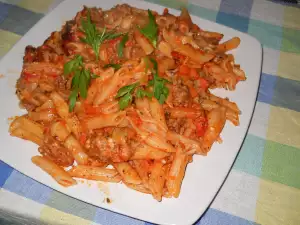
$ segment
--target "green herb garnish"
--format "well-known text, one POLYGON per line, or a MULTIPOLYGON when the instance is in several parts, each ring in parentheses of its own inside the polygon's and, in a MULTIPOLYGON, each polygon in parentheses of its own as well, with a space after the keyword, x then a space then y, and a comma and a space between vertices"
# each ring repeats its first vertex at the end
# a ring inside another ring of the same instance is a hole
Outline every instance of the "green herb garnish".
POLYGON ((117 48, 118 55, 120 58, 123 57, 123 50, 125 46, 125 45, 129 38, 128 33, 124 35, 121 40, 117 48))
POLYGON ((111 67, 112 67, 116 70, 118 70, 122 67, 121 66, 120 64, 106 64, 103 68, 105 69, 111 67))
POLYGON ((89 86, 90 82, 91 79, 99 77, 99 76, 93 74, 88 70, 85 69, 83 64, 83 60, 82 56, 78 55, 76 55, 74 59, 71 60, 64 65, 64 76, 74 73, 71 84, 71 89, 72 89, 71 93, 69 97, 69 112, 73 111, 73 109, 74 109, 79 93, 82 98, 86 98, 87 96, 87 90, 89 86))
POLYGON ((87 20, 81 20, 82 32, 86 33, 85 34, 85 38, 81 38, 80 40, 85 43, 86 43, 92 47, 94 51, 96 56, 96 60, 98 60, 99 56, 99 52, 100 46, 105 40, 109 40, 114 39, 122 35, 123 34, 118 34, 111 32, 106 32, 106 28, 103 29, 101 33, 97 30, 96 25, 92 23, 90 16, 90 11, 88 11, 87 16, 87 20))
POLYGON ((169 81, 163 78, 159 77, 158 72, 158 66, 156 60, 152 58, 150 58, 151 63, 152 61, 153 67, 153 80, 149 81, 148 84, 149 86, 153 86, 153 93, 154 97, 158 100, 160 104, 163 104, 167 98, 169 94, 169 89, 167 88, 165 84, 167 83, 171 83, 169 81))
POLYGON ((148 8, 148 12, 149 22, 144 28, 139 28, 140 32, 152 43, 155 48, 157 44, 157 39, 158 27, 155 21, 155 18, 150 10, 148 8))
POLYGON ((142 89, 140 88, 138 88, 136 92, 136 97, 139 98, 144 98, 145 97, 152 98, 153 94, 153 93, 150 92, 142 89))
POLYGON ((123 88, 120 88, 115 98, 119 98, 119 106, 121 110, 125 109, 127 107, 131 104, 132 100, 132 94, 137 86, 139 85, 139 82, 136 83, 122 87, 123 88))

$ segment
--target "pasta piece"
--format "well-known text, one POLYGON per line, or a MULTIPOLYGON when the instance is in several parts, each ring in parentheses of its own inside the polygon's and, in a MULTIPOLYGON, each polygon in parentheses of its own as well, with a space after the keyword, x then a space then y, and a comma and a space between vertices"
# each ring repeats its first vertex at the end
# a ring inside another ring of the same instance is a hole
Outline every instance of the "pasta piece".
POLYGON ((44 143, 43 142, 41 138, 30 132, 24 129, 20 128, 17 128, 12 131, 11 130, 11 135, 14 136, 18 137, 25 140, 29 140, 35 143, 40 146, 44 143))
POLYGON ((83 149, 80 144, 77 140, 73 135, 69 135, 65 141, 64 144, 65 147, 70 150, 74 158, 78 164, 83 165, 87 165, 88 161, 88 156, 83 149))
POLYGON ((225 52, 229 51, 238 47, 240 43, 240 38, 236 37, 233 38, 223 43, 218 45, 216 50, 219 52, 225 52))
POLYGON ((69 108, 67 104, 61 96, 56 92, 52 92, 50 95, 50 97, 54 104, 58 114, 61 118, 66 119, 69 117, 69 108))
POLYGON ((179 29, 182 33, 186 33, 189 32, 189 31, 193 24, 189 13, 187 9, 183 7, 181 10, 181 13, 179 17, 179 29))
POLYGON ((144 185, 139 184, 125 183, 126 186, 136 191, 146 194, 151 194, 150 190, 143 186, 144 185))
POLYGON ((209 95, 210 100, 214 101, 230 109, 239 114, 240 114, 240 111, 238 107, 235 102, 230 102, 229 99, 226 98, 224 99, 220 97, 218 97, 212 94, 209 95))
POLYGON ((195 49, 192 47, 188 45, 184 45, 176 40, 176 38, 174 32, 167 31, 165 28, 163 31, 163 36, 166 41, 174 48, 174 51, 176 51, 185 56, 189 57, 194 61, 200 64, 204 64, 206 62, 210 61, 214 56, 213 54, 205 53, 195 49))
POLYGON ((220 107, 215 109, 214 109, 208 113, 207 117, 208 121, 208 126, 205 133, 203 137, 203 148, 205 152, 208 152, 210 149, 213 143, 218 139, 223 128, 225 124, 226 120, 226 108, 224 107, 220 107))
POLYGON ((73 177, 82 178, 90 180, 102 181, 107 182, 112 182, 117 183, 121 181, 121 177, 115 169, 111 169, 98 167, 92 166, 86 166, 80 165, 78 166, 73 167, 67 172, 73 177))
POLYGON ((50 100, 45 101, 44 104, 34 110, 37 112, 38 112, 51 109, 55 109, 55 107, 53 101, 49 99, 50 100))
POLYGON ((161 104, 160 104, 156 98, 152 98, 149 102, 150 110, 152 116, 158 123, 162 125, 165 130, 169 129, 167 127, 167 126, 165 118, 164 111, 161 104))
POLYGON ((53 123, 50 129, 51 135, 61 141, 65 141, 68 136, 69 136, 71 132, 65 122, 66 121, 59 121, 54 123, 53 123))
POLYGON ((35 156, 30 160, 36 165, 46 172, 51 176, 60 184, 65 187, 68 187, 77 184, 77 182, 63 169, 50 160, 45 157, 39 156, 35 156))
POLYGON ((206 99, 205 99, 201 101, 201 105, 203 108, 204 109, 208 111, 210 111, 214 109, 219 107, 219 104, 214 101, 206 99))
POLYGON ((166 152, 158 149, 145 144, 139 144, 135 149, 135 151, 132 157, 131 156, 132 161, 134 158, 135 160, 140 159, 162 159, 170 155, 171 154, 166 152))
POLYGON ((166 138, 170 141, 175 144, 179 142, 180 143, 184 145, 184 150, 186 154, 194 154, 194 153, 202 155, 206 155, 206 153, 203 149, 200 142, 190 139, 184 136, 171 131, 168 131, 166 138))
POLYGON ((226 119, 230 121, 236 126, 240 125, 239 124, 239 114, 234 111, 231 109, 227 108, 226 113, 226 119))
POLYGON ((137 42, 141 47, 144 51, 146 55, 147 55, 151 54, 154 50, 154 47, 152 45, 145 36, 141 34, 137 29, 134 33, 135 40, 137 41, 137 42))
POLYGON ((122 162, 120 163, 114 163, 113 165, 114 167, 118 172, 121 176, 123 180, 125 183, 134 184, 141 184, 141 180, 139 176, 136 171, 132 168, 128 162, 122 162))
MULTIPOLYGON (((147 189, 149 189, 149 185, 148 184, 149 180, 150 168, 153 163, 149 160, 134 160, 133 159, 132 164, 134 168, 137 172, 142 181, 142 185, 147 189)), ((149 191, 150 193, 150 190, 149 191)))
POLYGON ((35 122, 30 120, 24 116, 20 116, 22 117, 18 117, 11 123, 10 128, 10 133, 12 133, 15 129, 20 128, 24 130, 26 130, 36 136, 40 138, 41 139, 43 139, 44 135, 43 134, 43 126, 35 122))
POLYGON ((171 118, 196 118, 200 116, 204 116, 204 114, 203 110, 199 110, 191 108, 179 107, 174 107, 174 108, 167 109, 168 113, 169 112, 171 118))
POLYGON ((56 116, 56 114, 54 110, 49 109, 47 110, 41 110, 38 112, 28 112, 28 114, 29 118, 35 121, 51 122, 56 116))
POLYGON ((96 129, 112 126, 116 126, 120 125, 125 118, 126 114, 126 112, 122 111, 119 112, 111 114, 105 114, 87 119, 85 122, 87 128, 91 130, 96 129))
POLYGON ((153 196, 157 201, 161 201, 162 200, 163 190, 165 182, 166 174, 166 168, 162 162, 158 160, 156 160, 151 167, 149 181, 148 180, 149 188, 151 191, 153 196))
POLYGON ((114 93, 117 92, 118 88, 118 85, 120 77, 119 74, 120 74, 120 70, 113 75, 115 76, 113 76, 101 84, 101 85, 98 89, 97 95, 95 97, 93 104, 96 105, 100 105, 114 93))
POLYGON ((173 59, 165 57, 164 57, 158 60, 158 73, 162 76, 164 75, 166 71, 170 70, 175 69, 176 65, 175 66, 175 61, 173 59))
POLYGON ((165 41, 160 41, 162 42, 159 42, 158 46, 158 50, 166 56, 170 58, 172 58, 171 51, 172 53, 172 49, 170 44, 165 41))
POLYGON ((76 115, 72 114, 74 115, 70 115, 66 120, 66 122, 68 126, 77 139, 80 139, 80 135, 81 136, 83 131, 82 130, 81 124, 79 120, 76 115))
POLYGON ((184 177, 187 164, 188 164, 189 156, 183 153, 179 150, 178 149, 176 153, 167 177, 166 184, 167 189, 169 193, 169 194, 176 198, 179 196, 180 191, 183 178, 184 177))

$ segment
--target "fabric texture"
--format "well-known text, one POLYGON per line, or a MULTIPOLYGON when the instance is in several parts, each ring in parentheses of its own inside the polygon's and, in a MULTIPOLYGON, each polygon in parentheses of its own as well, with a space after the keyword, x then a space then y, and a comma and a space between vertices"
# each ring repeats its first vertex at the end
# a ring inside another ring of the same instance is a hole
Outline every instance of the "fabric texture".
MULTIPOLYGON (((233 28, 252 35, 260 41, 263 47, 263 61, 262 74, 258 97, 254 114, 250 128, 234 165, 223 186, 207 211, 195 224, 200 225, 300 225, 300 219, 300 76, 298 67, 300 62, 300 8, 291 4, 287 5, 277 1, 257 0, 191 0, 187 1, 155 0, 146 0, 171 8, 177 8, 185 3, 192 14, 233 28)), ((19 224, 55 224, 88 225, 92 224, 111 225, 152 225, 149 223, 134 219, 99 208, 69 197, 43 185, 22 174, 0 161, 0 214, 1 222, 8 224, 12 222, 19 224)), ((61 0, 0 0, 0 58, 39 20, 61 2, 61 0)))

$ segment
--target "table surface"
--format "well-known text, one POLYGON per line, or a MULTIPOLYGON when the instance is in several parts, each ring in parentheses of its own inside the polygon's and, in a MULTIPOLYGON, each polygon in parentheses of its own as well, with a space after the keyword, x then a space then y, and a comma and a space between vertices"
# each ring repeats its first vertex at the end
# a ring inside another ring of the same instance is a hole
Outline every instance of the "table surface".
MULTIPOLYGON (((300 76, 298 67, 300 63, 300 8, 296 6, 280 4, 265 0, 189 0, 188 5, 191 14, 220 23, 249 34, 257 38, 263 46, 263 61, 262 74, 258 97, 253 119, 250 128, 240 152, 228 177, 223 186, 208 210, 196 224, 215 225, 248 225, 253 224, 276 225, 300 225, 300 76)), ((134 219, 99 208, 69 197, 43 185, 27 177, 0 161, 0 218, 13 222, 23 224, 41 224, 41 220, 47 224, 61 224, 84 225, 91 224, 114 225, 149 225, 149 223, 134 219)), ((0 58, 39 20, 61 2, 61 0, 0 0, 0 58)), ((181 3, 169 0, 147 0, 172 8, 178 8, 181 3)))

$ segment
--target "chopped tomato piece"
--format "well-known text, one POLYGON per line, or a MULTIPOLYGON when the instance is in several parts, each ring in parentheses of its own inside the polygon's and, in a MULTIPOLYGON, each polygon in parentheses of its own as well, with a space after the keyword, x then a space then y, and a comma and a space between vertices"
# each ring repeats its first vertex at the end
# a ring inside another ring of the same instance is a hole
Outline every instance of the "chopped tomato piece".
POLYGON ((30 81, 36 79, 40 78, 39 77, 39 75, 34 74, 26 72, 25 70, 22 74, 22 76, 26 81, 30 81))
POLYGON ((127 41, 125 45, 126 47, 130 47, 134 45, 133 41, 127 41))
POLYGON ((191 68, 190 71, 190 77, 193 79, 198 79, 199 77, 199 75, 196 69, 195 68, 191 68))
POLYGON ((187 57, 178 52, 174 51, 172 51, 171 54, 174 59, 179 60, 185 60, 186 58, 187 57))
POLYGON ((182 75, 188 76, 190 72, 190 68, 189 67, 185 65, 181 65, 179 68, 179 74, 182 75))
POLYGON ((119 41, 123 38, 122 37, 118 37, 114 39, 113 39, 108 42, 111 46, 113 46, 119 41))
POLYGON ((84 109, 86 114, 96 114, 101 113, 101 108, 92 106, 92 105, 85 103, 84 105, 84 109))
POLYGON ((196 135, 199 137, 205 136, 204 135, 208 125, 207 123, 207 119, 204 117, 200 117, 198 118, 197 118, 195 122, 196 130, 196 135))
POLYGON ((140 126, 142 124, 142 120, 141 119, 137 113, 136 111, 131 111, 127 113, 128 115, 133 121, 135 125, 140 126))
POLYGON ((207 90, 207 89, 209 86, 209 84, 207 80, 201 77, 200 77, 197 79, 201 82, 200 83, 201 88, 207 90))
POLYGON ((84 145, 87 139, 87 137, 85 133, 81 133, 80 138, 79 136, 79 141, 81 145, 84 145))
POLYGON ((196 97, 198 94, 196 89, 191 85, 189 87, 189 91, 192 98, 196 97))

